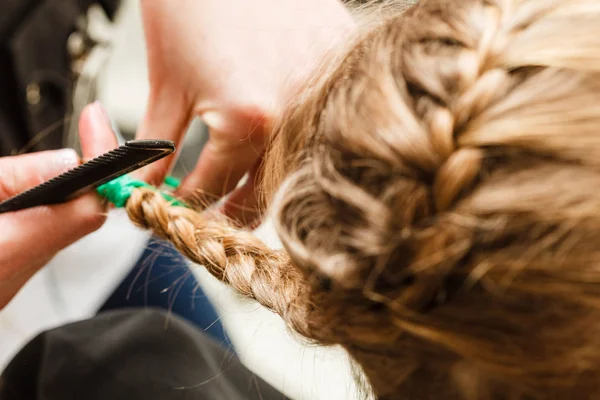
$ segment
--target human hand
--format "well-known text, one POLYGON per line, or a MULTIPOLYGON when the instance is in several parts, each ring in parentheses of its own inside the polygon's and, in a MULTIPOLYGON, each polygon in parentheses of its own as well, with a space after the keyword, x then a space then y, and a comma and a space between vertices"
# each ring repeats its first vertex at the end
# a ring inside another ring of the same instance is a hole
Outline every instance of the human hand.
MULTIPOLYGON (((344 6, 337 0, 141 0, 148 54, 150 96, 145 118, 136 137, 142 139, 158 138, 174 140, 179 145, 192 118, 198 115, 210 128, 210 138, 200 156, 196 167, 183 182, 178 195, 188 199, 200 194, 204 203, 209 203, 232 191, 246 173, 250 172, 248 183, 231 194, 224 208, 228 215, 247 222, 253 220, 256 203, 254 187, 258 164, 266 143, 270 123, 294 93, 296 87, 305 81, 321 62, 328 51, 336 46, 354 27, 354 22, 344 6)), ((174 161, 170 158, 153 164, 140 172, 141 178, 155 184, 161 183, 174 161)))
MULTIPOLYGON (((106 218, 106 209, 103 201, 96 194, 89 194, 63 204, 37 207, 16 212, 0 214, 0 310, 4 308, 25 283, 59 251, 86 235, 100 228, 106 218)), ((77 166, 80 162, 79 157, 73 149, 64 149, 0 158, 0 201, 8 198, 77 166)), ((110 129, 110 125, 104 122, 106 118, 102 108, 97 103, 84 109, 79 125, 83 156, 86 159, 95 157, 117 146, 116 138, 110 129)))

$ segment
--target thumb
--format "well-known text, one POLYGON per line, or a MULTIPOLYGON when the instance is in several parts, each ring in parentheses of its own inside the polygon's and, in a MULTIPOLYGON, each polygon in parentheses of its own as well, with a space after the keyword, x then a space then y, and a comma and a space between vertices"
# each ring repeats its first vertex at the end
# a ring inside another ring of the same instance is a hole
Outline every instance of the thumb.
POLYGON ((73 149, 60 149, 62 150, 48 151, 28 154, 10 157, 4 157, 0 158, 0 200, 4 200, 39 184, 77 166, 80 162, 79 157, 73 149))

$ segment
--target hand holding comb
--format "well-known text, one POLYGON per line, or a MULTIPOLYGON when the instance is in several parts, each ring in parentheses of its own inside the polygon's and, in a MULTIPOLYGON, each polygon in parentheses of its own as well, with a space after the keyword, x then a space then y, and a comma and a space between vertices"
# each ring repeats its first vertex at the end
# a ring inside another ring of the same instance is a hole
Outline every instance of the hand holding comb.
POLYGON ((38 206, 62 203, 93 190, 106 183, 174 153, 175 147, 174 142, 162 140, 132 140, 117 148, 108 152, 41 184, 6 200, 0 203, 0 213, 17 211, 38 206))

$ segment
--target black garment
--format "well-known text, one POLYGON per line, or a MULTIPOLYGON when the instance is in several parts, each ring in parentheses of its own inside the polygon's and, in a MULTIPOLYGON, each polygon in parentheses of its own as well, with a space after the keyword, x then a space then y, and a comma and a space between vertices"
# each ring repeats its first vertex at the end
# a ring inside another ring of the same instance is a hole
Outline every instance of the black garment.
POLYGON ((103 313, 92 319, 67 325, 41 334, 29 343, 11 362, 0 378, 0 400, 67 400, 74 399, 97 400, 173 400, 177 399, 204 400, 278 400, 287 398, 260 379, 242 365, 239 360, 190 323, 175 316, 151 309, 138 309, 103 313))
POLYGON ((119 6, 120 0, 0 0, 0 156, 6 156, 19 151, 35 151, 61 148, 64 129, 65 116, 71 112, 72 104, 72 88, 75 77, 71 67, 72 60, 67 45, 68 37, 78 29, 78 25, 91 4, 100 4, 111 18, 119 6), (27 101, 27 91, 36 93, 34 100, 27 101))

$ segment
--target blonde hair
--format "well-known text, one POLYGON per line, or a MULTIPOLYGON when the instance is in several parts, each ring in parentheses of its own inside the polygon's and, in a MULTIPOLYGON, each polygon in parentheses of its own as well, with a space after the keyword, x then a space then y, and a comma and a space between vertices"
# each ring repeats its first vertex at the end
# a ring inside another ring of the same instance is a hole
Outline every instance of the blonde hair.
POLYGON ((132 220, 173 242, 189 259, 206 266, 212 274, 281 315, 299 334, 323 344, 340 344, 358 361, 379 399, 578 399, 600 397, 600 106, 600 1, 590 0, 426 0, 373 26, 332 70, 322 76, 289 108, 276 128, 263 170, 266 205, 271 207, 284 250, 272 251, 250 233, 236 228, 219 215, 169 206, 161 196, 146 190, 137 191, 126 206, 132 220))

